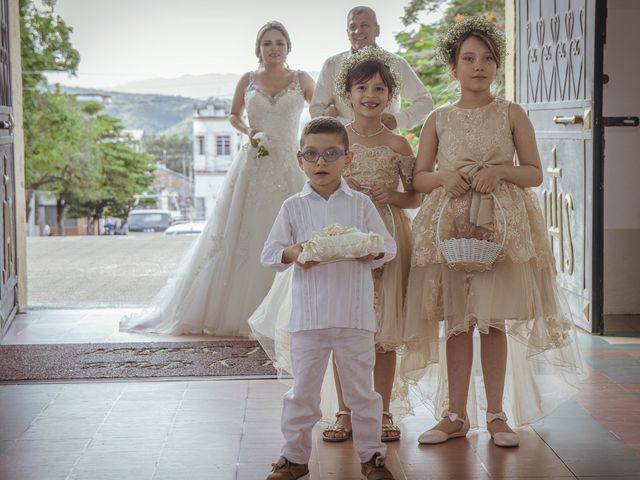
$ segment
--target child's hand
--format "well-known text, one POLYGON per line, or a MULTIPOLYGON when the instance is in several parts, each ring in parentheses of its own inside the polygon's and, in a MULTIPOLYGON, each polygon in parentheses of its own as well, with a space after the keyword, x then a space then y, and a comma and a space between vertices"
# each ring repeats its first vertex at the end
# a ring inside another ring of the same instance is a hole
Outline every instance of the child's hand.
POLYGON ((372 254, 370 254, 362 257, 358 257, 357 260, 363 262, 368 262, 373 260, 376 259, 376 256, 372 254))
POLYGON ((352 178, 350 178, 346 180, 349 187, 357 191, 361 191, 362 187, 361 184, 352 178))
POLYGON ((296 260, 296 264, 300 267, 304 269, 307 269, 318 264, 320 262, 310 260, 304 263, 301 263, 296 260))
POLYGON ((307 269, 313 266, 318 264, 320 262, 314 261, 308 261, 304 263, 300 263, 298 260, 298 257, 303 250, 304 242, 290 246, 284 249, 283 254, 283 263, 289 264, 294 262, 303 269, 307 269))
POLYGON ((303 247, 303 243, 299 243, 285 248, 283 251, 283 255, 282 262, 288 264, 296 262, 298 257, 302 251, 303 247))
POLYGON ((379 184, 373 186, 370 191, 372 196, 377 203, 382 204, 393 204, 395 199, 394 195, 396 192, 384 186, 384 185, 379 184))
POLYGON ((453 198, 458 197, 466 193, 471 188, 469 176, 465 173, 461 171, 453 171, 449 172, 442 172, 441 180, 440 181, 441 185, 445 190, 445 192, 453 198))
POLYGON ((472 179, 471 186, 477 192, 484 194, 492 193, 502 179, 502 170, 498 167, 487 167, 489 168, 484 168, 475 173, 472 179))

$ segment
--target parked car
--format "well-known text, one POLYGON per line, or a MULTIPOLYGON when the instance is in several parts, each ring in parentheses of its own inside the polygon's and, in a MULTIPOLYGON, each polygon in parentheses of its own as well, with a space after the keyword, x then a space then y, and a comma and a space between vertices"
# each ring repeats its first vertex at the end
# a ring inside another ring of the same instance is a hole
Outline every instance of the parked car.
POLYGON ((174 236, 183 235, 197 235, 201 233, 204 227, 205 222, 187 222, 175 224, 171 226, 165 230, 164 235, 170 235, 174 236))
POLYGON ((127 219, 128 231, 131 232, 163 232, 171 225, 172 221, 171 211, 166 210, 144 209, 130 211, 127 219))

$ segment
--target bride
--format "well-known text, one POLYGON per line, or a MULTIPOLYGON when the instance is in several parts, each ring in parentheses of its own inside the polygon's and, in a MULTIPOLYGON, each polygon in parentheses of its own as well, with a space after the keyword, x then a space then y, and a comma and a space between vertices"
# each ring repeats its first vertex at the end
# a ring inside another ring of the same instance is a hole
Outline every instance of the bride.
POLYGON ((248 142, 240 150, 227 174, 221 193, 202 233, 183 259, 177 271, 155 297, 151 309, 122 318, 119 330, 175 334, 207 334, 221 336, 248 336, 250 332, 247 320, 269 290, 274 277, 272 270, 261 267, 259 258, 264 242, 280 207, 284 200, 300 190, 304 182, 303 176, 295 161, 298 124, 305 100, 310 101, 314 88, 314 81, 307 73, 289 69, 285 61, 291 49, 289 34, 281 23, 272 20, 259 29, 254 50, 260 64, 258 70, 244 74, 237 85, 231 108, 230 121, 234 128, 248 136, 248 142), (246 108, 248 125, 242 119, 246 108))

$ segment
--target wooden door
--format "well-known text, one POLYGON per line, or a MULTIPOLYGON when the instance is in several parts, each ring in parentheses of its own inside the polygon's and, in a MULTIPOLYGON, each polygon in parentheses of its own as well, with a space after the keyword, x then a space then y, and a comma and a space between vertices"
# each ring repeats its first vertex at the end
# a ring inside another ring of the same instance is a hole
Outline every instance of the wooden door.
POLYGON ((600 167, 601 129, 602 43, 597 29, 602 27, 604 20, 595 14, 600 11, 601 0, 516 0, 516 99, 528 113, 535 127, 545 180, 538 191, 555 257, 559 284, 568 301, 575 323, 590 332, 599 331, 601 306, 601 257, 598 264, 598 237, 601 232, 601 178, 600 167))
POLYGON ((0 0, 0 199, 1 203, 0 214, 0 236, 2 243, 0 250, 0 264, 2 271, 0 278, 0 335, 4 332, 10 321, 17 311, 17 273, 16 250, 15 174, 14 163, 13 132, 14 127, 12 101, 9 38, 9 11, 8 0, 0 0))

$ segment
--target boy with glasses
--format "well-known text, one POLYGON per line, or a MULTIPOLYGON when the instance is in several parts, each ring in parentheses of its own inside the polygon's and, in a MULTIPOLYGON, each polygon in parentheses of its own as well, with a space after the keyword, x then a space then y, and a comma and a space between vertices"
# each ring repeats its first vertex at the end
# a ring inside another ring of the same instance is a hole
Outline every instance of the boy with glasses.
POLYGON ((324 372, 333 351, 342 382, 344 399, 352 414, 354 444, 362 464, 362 477, 371 480, 392 480, 393 476, 384 465, 386 446, 380 441, 382 398, 372 389, 372 374, 375 361, 374 334, 377 328, 373 307, 373 281, 371 271, 395 257, 396 246, 372 202, 366 195, 351 189, 342 177, 342 173, 353 157, 345 128, 338 120, 328 117, 320 117, 310 121, 303 130, 298 162, 308 179, 302 191, 286 200, 282 206, 263 249, 261 260, 263 265, 282 271, 295 264, 292 283, 293 307, 289 323, 291 358, 294 383, 283 399, 282 427, 285 444, 268 480, 287 480, 309 478, 308 462, 311 454, 313 425, 321 418, 320 395, 324 372), (304 241, 309 240, 313 233, 333 224, 338 224, 380 234, 384 239, 385 251, 377 257, 367 256, 359 259, 321 264, 314 262, 299 263, 297 259, 302 250, 304 241))

